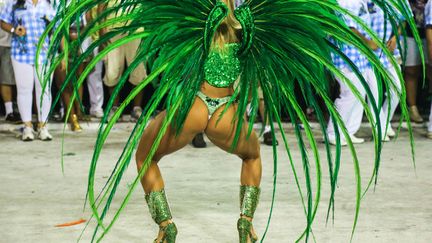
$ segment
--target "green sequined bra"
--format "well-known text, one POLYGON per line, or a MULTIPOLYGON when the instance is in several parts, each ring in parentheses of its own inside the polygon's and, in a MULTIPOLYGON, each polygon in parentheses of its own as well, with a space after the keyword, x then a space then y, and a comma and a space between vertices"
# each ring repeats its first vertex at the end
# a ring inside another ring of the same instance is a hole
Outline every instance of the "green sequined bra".
POLYGON ((219 88, 225 88, 231 86, 240 75, 240 62, 238 58, 237 53, 239 49, 239 44, 235 43, 231 43, 225 45, 226 50, 222 51, 216 49, 212 49, 204 65, 205 79, 210 85, 219 88))

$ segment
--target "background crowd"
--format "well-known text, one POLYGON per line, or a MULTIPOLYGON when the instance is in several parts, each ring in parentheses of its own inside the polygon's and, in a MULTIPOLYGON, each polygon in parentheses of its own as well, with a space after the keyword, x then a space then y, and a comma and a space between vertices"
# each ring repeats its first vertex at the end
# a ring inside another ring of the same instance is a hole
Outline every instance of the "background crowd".
MULTIPOLYGON (((74 132, 84 131, 79 122, 100 119, 104 113, 103 108, 114 88, 118 83, 127 65, 131 63, 140 44, 139 40, 128 43, 110 52, 87 77, 87 89, 78 90, 78 94, 83 102, 83 106, 77 101, 71 104, 71 97, 74 91, 72 87, 63 85, 68 65, 64 63, 56 70, 51 87, 43 90, 37 75, 36 61, 41 64, 46 61, 45 57, 49 42, 48 38, 44 41, 39 58, 36 59, 37 44, 43 32, 56 13, 56 1, 40 0, 0 0, 0 78, 1 102, 0 113, 4 118, 0 122, 22 124, 22 141, 32 141, 36 138, 45 141, 51 140, 52 136, 48 130, 50 122, 60 122, 66 119, 65 111, 71 106, 71 112, 67 120, 70 130, 74 132), (48 118, 53 98, 63 88, 60 104, 53 108, 53 115, 48 118)), ((430 94, 432 90, 431 82, 426 81, 423 86, 422 69, 419 50, 413 38, 412 29, 407 31, 407 55, 403 59, 397 48, 398 38, 390 24, 385 24, 388 20, 382 11, 369 0, 338 0, 339 4, 364 20, 380 39, 387 39, 385 44, 398 60, 405 59, 401 68, 404 74, 404 80, 398 80, 394 66, 365 32, 348 18, 344 18, 348 26, 365 41, 377 54, 393 79, 396 86, 387 93, 380 115, 381 125, 385 129, 382 140, 387 141, 395 134, 390 124, 385 124, 388 116, 391 120, 397 111, 398 101, 394 95, 404 82, 407 92, 407 100, 399 101, 408 103, 410 120, 416 123, 428 125, 426 117, 431 110, 430 94)), ((355 99, 351 91, 339 80, 334 81, 335 104, 348 129, 351 140, 355 143, 361 143, 365 140, 354 135, 360 127, 364 111, 360 102, 355 99)), ((424 45, 425 57, 432 56, 427 47, 432 43, 432 34, 428 24, 432 24, 432 17, 427 7, 431 4, 426 0, 410 0, 409 4, 424 45)), ((354 47, 344 46, 340 49, 354 62, 367 81, 374 96, 379 97, 378 81, 374 77, 372 67, 362 55, 354 47)), ((108 0, 105 5, 99 5, 71 25, 69 31, 71 39, 77 38, 78 34, 110 4, 116 4, 117 0, 108 0)), ((123 117, 123 122, 134 122, 140 117, 143 107, 153 92, 152 87, 147 87, 141 94, 137 96, 128 111, 123 117)), ((129 82, 122 91, 125 95, 135 86, 145 79, 150 70, 144 63, 129 74, 129 82)), ((108 32, 108 27, 85 41, 81 47, 69 52, 79 55, 94 41, 108 32)), ((354 82, 357 78, 344 62, 335 57, 334 61, 343 73, 354 82)), ((193 144, 198 147, 205 147, 202 135, 193 140, 193 144)), ((334 140, 334 127, 330 120, 327 132, 331 141, 334 140)), ((270 146, 273 142, 268 132, 268 125, 264 133, 264 142, 270 146)), ((304 112, 313 117, 313 113, 305 100, 304 112)), ((85 60, 75 74, 79 76, 89 60, 85 60)), ((116 100, 110 114, 116 110, 121 100, 116 100)), ((427 136, 432 139, 432 125, 430 123, 427 136)), ((427 80, 432 80, 432 75, 427 75, 427 80)), ((111 42, 123 37, 118 35, 111 42)), ((400 25, 404 25, 404 20, 400 19, 400 25)), ((262 121, 266 120, 262 111, 262 121)), ((121 26, 109 26, 115 28, 121 26)))

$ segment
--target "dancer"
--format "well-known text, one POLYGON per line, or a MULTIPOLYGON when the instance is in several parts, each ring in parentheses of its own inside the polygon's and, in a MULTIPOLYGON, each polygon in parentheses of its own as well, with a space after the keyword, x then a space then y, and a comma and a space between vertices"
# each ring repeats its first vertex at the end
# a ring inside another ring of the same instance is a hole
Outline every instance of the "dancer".
MULTIPOLYGON (((79 123, 79 119, 83 119, 83 115, 81 110, 80 103, 78 100, 72 101, 71 98, 74 92, 74 88, 72 84, 63 85, 65 80, 67 71, 66 68, 70 68, 70 64, 67 65, 66 62, 72 62, 74 58, 79 57, 83 51, 89 44, 89 40, 85 41, 82 46, 75 46, 74 50, 71 51, 71 56, 66 59, 63 59, 61 64, 56 70, 54 74, 54 79, 57 86, 59 90, 63 88, 62 96, 62 100, 65 107, 72 106, 67 122, 69 123, 71 131, 76 132, 81 132, 82 128, 79 123)), ((79 38, 78 34, 82 32, 85 27, 86 23, 84 16, 81 16, 79 23, 72 23, 69 29, 69 37, 71 41, 77 40, 79 38)), ((76 72, 76 77, 80 76, 84 68, 88 64, 88 60, 84 60, 81 65, 76 72)), ((81 87, 77 90, 79 97, 81 101, 83 96, 83 87, 81 87)), ((64 46, 61 46, 60 51, 63 52, 64 50, 64 46)), ((69 3, 71 1, 66 1, 69 3)))
MULTIPOLYGON (((258 86, 262 88, 271 131, 274 137, 275 124, 282 130, 280 114, 285 111, 290 117, 301 153, 305 176, 307 193, 302 194, 307 220, 303 237, 308 239, 320 198, 314 197, 308 152, 306 148, 310 146, 316 165, 316 187, 321 188, 320 158, 316 142, 308 122, 297 101, 293 83, 297 82, 315 111, 323 132, 326 121, 313 93, 325 102, 330 115, 345 137, 355 156, 355 151, 347 131, 327 93, 328 72, 338 77, 355 93, 360 91, 332 64, 331 53, 345 57, 337 46, 327 41, 327 37, 331 36, 338 42, 350 44, 358 48, 376 68, 376 73, 384 77, 384 83, 390 82, 390 77, 375 54, 364 43, 334 12, 349 13, 332 1, 312 0, 299 0, 295 1, 277 0, 267 1, 249 0, 234 11, 234 0, 212 1, 182 0, 152 0, 142 1, 124 0, 104 9, 104 16, 124 9, 124 14, 108 20, 105 24, 124 24, 107 32, 80 58, 84 59, 96 46, 115 36, 124 36, 106 46, 105 50, 95 57, 76 81, 72 72, 79 67, 79 59, 66 80, 78 86, 82 85, 85 75, 110 51, 127 42, 142 39, 135 57, 116 86, 107 106, 101 125, 89 174, 88 197, 94 216, 98 223, 94 233, 94 240, 101 240, 113 225, 127 203, 134 188, 141 182, 151 215, 160 228, 156 242, 175 242, 177 231, 167 201, 164 182, 158 164, 162 157, 180 149, 192 140, 197 133, 204 132, 213 143, 226 151, 238 155, 242 161, 242 171, 240 181, 240 216, 237 223, 240 242, 255 242, 258 238, 252 225, 260 193, 261 161, 258 139, 253 129, 259 106, 258 86), (155 92, 136 125, 102 192, 96 196, 94 186, 98 159, 109 132, 125 108, 144 87, 161 74, 162 78, 155 92), (119 107, 107 124, 108 112, 130 73, 146 60, 153 60, 152 71, 146 79, 137 86, 119 107), (136 159, 138 174, 111 221, 105 220, 123 176, 137 146, 136 159), (150 117, 162 101, 166 109, 150 122, 150 117), (244 116, 249 101, 251 105, 251 118, 246 124, 244 116), (233 83, 239 78, 239 85, 234 88, 233 83), (144 26, 146 31, 136 32, 144 26)), ((69 15, 57 15, 56 20, 60 28, 82 12, 94 7, 100 1, 88 1, 82 4, 65 8, 69 15)), ((338 154, 333 161, 326 134, 325 142, 331 180, 330 209, 333 202, 337 179, 340 159, 338 154)), ((374 179, 378 170, 381 136, 375 136, 377 158, 374 179)), ((380 119, 378 115, 373 116, 367 105, 363 103, 370 123, 380 119)), ((367 89, 364 79, 352 63, 348 63, 348 67, 355 69, 364 89, 367 89)), ((373 40, 388 54, 385 44, 373 35, 373 40)), ((357 210, 361 195, 361 186, 357 180, 357 210)), ((56 40, 64 38, 66 33, 59 31, 52 36, 56 40)), ((340 147, 341 136, 338 129, 335 133, 336 146, 340 147)), ((281 133, 283 143, 289 155, 289 146, 285 134, 281 133)), ((55 58, 55 41, 49 51, 50 57, 55 58)), ((378 109, 372 95, 368 95, 374 110, 378 109)), ((275 148, 274 165, 277 169, 277 153, 275 148)), ((407 114, 407 107, 402 105, 402 110, 407 114)), ((294 162, 290 161, 296 176, 294 162)), ((89 35, 94 29, 82 34, 89 35)), ((395 2, 397 8, 404 7, 395 2)), ((356 99, 364 98, 356 94, 356 99)))
MULTIPOLYGON (((240 48, 238 36, 241 24, 235 19, 233 2, 226 0, 229 12, 216 31, 211 44, 210 53, 204 64, 204 79, 195 97, 183 124, 181 132, 177 134, 175 126, 169 126, 166 130, 146 172, 140 180, 146 194, 146 200, 153 218, 160 227, 160 233, 155 242, 174 242, 177 231, 172 219, 166 199, 164 188, 164 183, 161 173, 157 164, 162 157, 183 147, 191 141, 197 134, 204 132, 213 144, 228 152, 232 152, 243 160, 240 182, 240 218, 238 222, 238 226, 241 242, 249 241, 254 242, 258 239, 251 224, 258 201, 260 191, 261 171, 261 164, 260 151, 258 139, 254 131, 249 134, 246 126, 242 127, 239 135, 237 146, 232 148, 238 123, 232 123, 239 108, 234 104, 226 106, 232 99, 234 92, 233 84, 240 74, 240 61, 237 56, 237 52, 240 48)), ((161 112, 149 125, 145 130, 141 139, 136 155, 137 167, 140 172, 150 153, 153 143, 156 139, 167 116, 166 112, 161 112)))

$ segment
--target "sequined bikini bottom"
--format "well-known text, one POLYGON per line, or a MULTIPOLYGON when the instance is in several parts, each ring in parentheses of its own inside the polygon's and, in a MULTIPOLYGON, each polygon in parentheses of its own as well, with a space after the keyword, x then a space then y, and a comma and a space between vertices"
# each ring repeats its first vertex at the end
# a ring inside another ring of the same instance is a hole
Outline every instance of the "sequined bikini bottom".
POLYGON ((208 109, 209 115, 209 119, 210 119, 214 112, 219 108, 230 101, 231 97, 231 96, 224 97, 220 98, 213 98, 209 97, 200 91, 199 92, 198 90, 197 95, 206 105, 208 109))

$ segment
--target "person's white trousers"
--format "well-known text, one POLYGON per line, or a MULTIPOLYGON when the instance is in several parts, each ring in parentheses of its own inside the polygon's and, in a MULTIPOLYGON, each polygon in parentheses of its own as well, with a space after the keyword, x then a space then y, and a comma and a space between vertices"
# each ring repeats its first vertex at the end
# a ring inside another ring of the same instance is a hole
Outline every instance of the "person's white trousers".
MULTIPOLYGON (((88 76, 87 80, 87 84, 89 92, 90 102, 90 111, 102 111, 103 101, 104 98, 103 87, 102 73, 103 67, 103 61, 99 61, 96 65, 93 71, 88 76)), ((98 51, 96 48, 94 51, 94 56, 98 55, 98 51)))
POLYGON ((47 120, 51 106, 51 82, 46 88, 44 93, 42 95, 42 86, 37 76, 36 69, 34 65, 19 62, 15 60, 12 60, 13 67, 16 81, 17 93, 17 101, 20 114, 23 122, 32 122, 33 92, 34 88, 36 96, 35 100, 38 112, 38 122, 47 122, 47 120))
POLYGON ((428 131, 431 132, 432 132, 432 101, 431 104, 431 109, 429 119, 428 131))
MULTIPOLYGON (((400 92, 402 87, 401 82, 397 74, 397 69, 396 71, 395 67, 392 66, 388 68, 388 71, 396 87, 397 91, 396 93, 395 89, 393 87, 389 87, 390 89, 389 95, 387 95, 387 97, 383 105, 382 110, 382 115, 381 119, 383 120, 383 124, 385 124, 384 121, 386 121, 388 117, 389 118, 389 122, 391 121, 394 115, 396 109, 399 103, 399 97, 397 94, 397 92, 400 92)), ((375 76, 371 77, 375 79, 375 76)))
MULTIPOLYGON (((340 115, 349 135, 354 135, 359 129, 361 125, 364 109, 361 102, 356 97, 349 87, 340 79, 336 78, 340 86, 340 95, 335 101, 335 107, 340 115)), ((361 82, 359 78, 351 70, 345 69, 341 71, 345 76, 359 92, 361 98, 365 99, 366 95, 366 91, 361 82)), ((368 69, 362 73, 362 74, 368 85, 376 102, 378 101, 378 88, 375 76, 372 69, 368 69)), ((330 138, 335 138, 335 132, 333 122, 331 118, 327 128, 327 132, 330 138)), ((372 116, 375 116, 371 107, 372 116)), ((380 123, 385 125, 385 120, 380 123)), ((380 117, 384 117, 381 111, 380 117)), ((341 137, 343 138, 343 134, 340 132, 341 137)))

